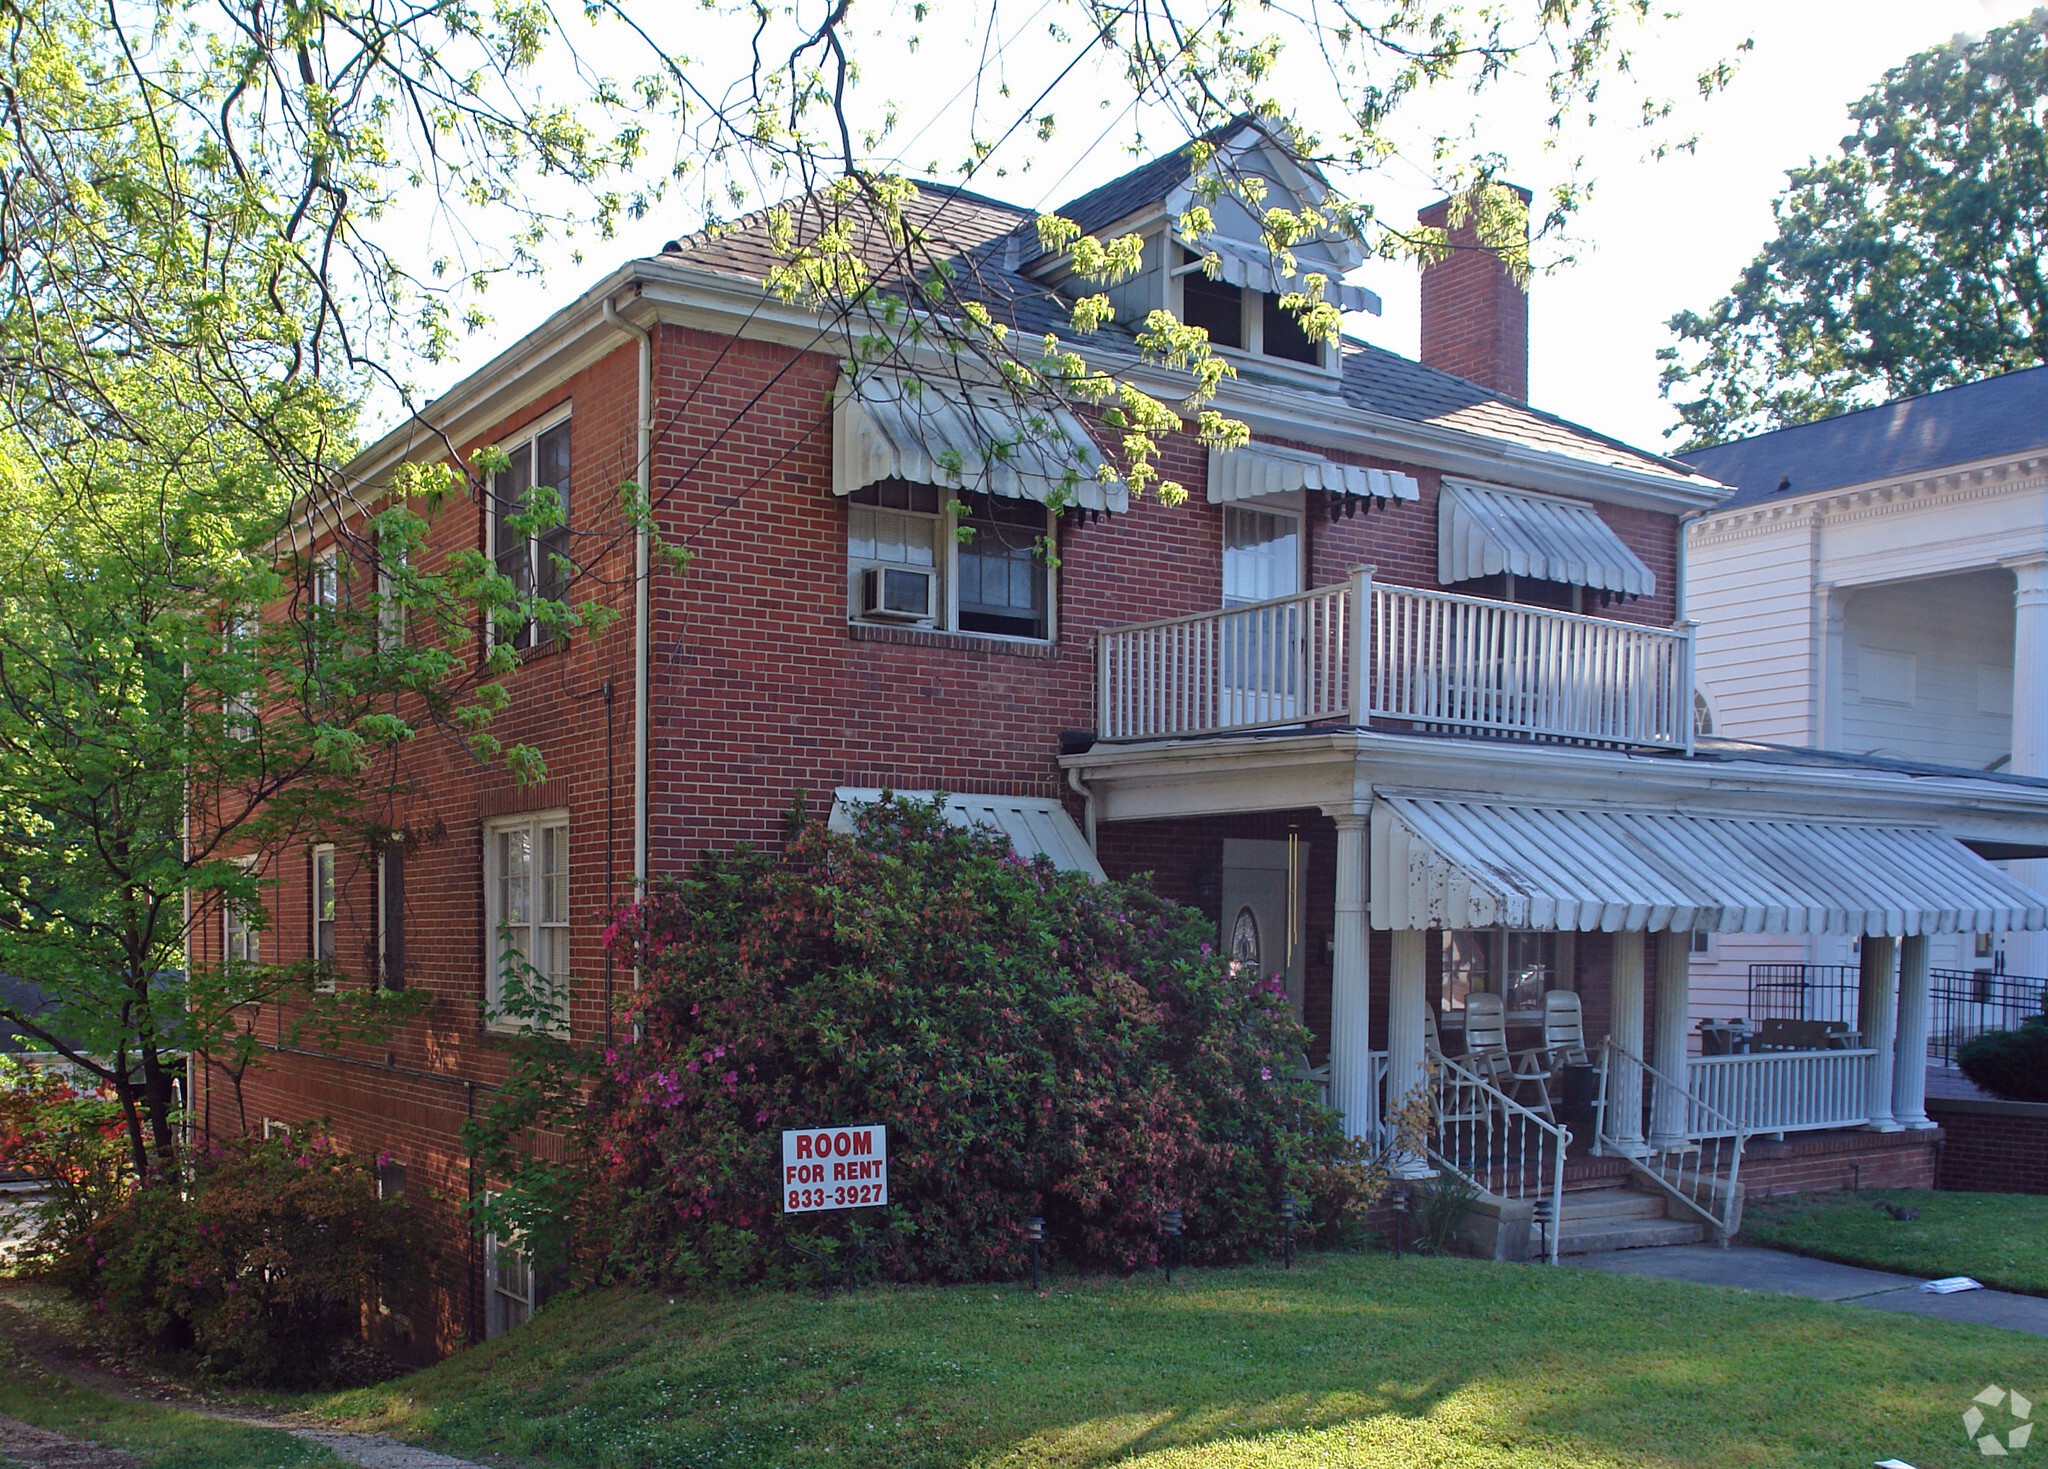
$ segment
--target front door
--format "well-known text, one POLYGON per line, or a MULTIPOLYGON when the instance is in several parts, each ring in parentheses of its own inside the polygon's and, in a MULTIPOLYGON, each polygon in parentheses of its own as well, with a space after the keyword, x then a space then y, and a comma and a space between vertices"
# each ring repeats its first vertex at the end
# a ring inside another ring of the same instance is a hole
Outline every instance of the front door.
POLYGON ((1298 1017, 1303 1009, 1305 886, 1309 844, 1290 842, 1228 839, 1224 843, 1222 883, 1221 944, 1226 953, 1243 966, 1243 972, 1264 978, 1280 976, 1298 1017))

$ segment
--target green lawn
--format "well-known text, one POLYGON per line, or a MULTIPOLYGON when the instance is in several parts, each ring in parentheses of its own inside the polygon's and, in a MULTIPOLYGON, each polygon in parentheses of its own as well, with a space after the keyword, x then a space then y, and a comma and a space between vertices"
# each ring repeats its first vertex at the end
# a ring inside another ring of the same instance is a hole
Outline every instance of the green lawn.
POLYGON ((0 1415, 89 1441, 126 1450, 152 1469, 273 1469, 277 1466, 341 1466, 342 1462, 322 1448, 308 1445, 283 1432, 230 1424, 169 1407, 133 1402, 83 1388, 61 1377, 45 1372, 9 1343, 0 1340, 0 1415))
POLYGON ((1291 1273, 1260 1267, 1075 1283, 1036 1299, 1019 1287, 879 1290, 836 1296, 760 1293, 720 1301, 603 1291, 561 1299, 532 1324, 398 1383, 323 1400, 321 1407, 359 1427, 432 1440, 456 1453, 504 1452, 555 1465, 986 1467, 1130 1465, 1167 1469, 1333 1466, 1863 1465, 1897 1455, 1924 1469, 1981 1462, 1960 1427, 1970 1396, 1994 1381, 2048 1402, 2048 1340, 1789 1298, 1718 1291, 1569 1269, 1365 1255, 1313 1257, 1291 1273))
POLYGON ((1821 1258, 1929 1277, 1968 1275, 1993 1288, 2048 1296, 2048 1196, 1884 1189, 1752 1206, 1745 1211, 1744 1230, 1760 1242, 1821 1258), (1901 1221, 1880 1210, 1880 1200, 1918 1212, 1918 1219, 1901 1221))

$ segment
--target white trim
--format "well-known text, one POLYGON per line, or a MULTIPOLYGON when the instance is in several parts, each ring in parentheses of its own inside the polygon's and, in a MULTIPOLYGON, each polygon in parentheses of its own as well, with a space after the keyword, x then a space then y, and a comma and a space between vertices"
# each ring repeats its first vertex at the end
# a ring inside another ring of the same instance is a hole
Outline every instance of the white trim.
POLYGON ((499 1015, 500 976, 508 951, 498 945, 499 930, 505 927, 497 838, 506 833, 524 831, 528 837, 528 885, 525 897, 528 919, 518 926, 527 930, 526 942, 517 949, 524 960, 538 969, 548 956, 535 954, 545 933, 557 934, 564 950, 560 957, 561 1008, 553 1032, 566 1034, 574 984, 573 903, 573 835, 567 807, 489 818, 482 823, 484 918, 482 957, 484 967, 483 1018, 486 1030, 517 1034, 526 1024, 499 1015), (541 890, 548 832, 562 832, 562 892, 560 917, 550 920, 541 916, 549 903, 541 890))
POLYGON ((339 909, 339 872, 335 846, 331 843, 316 843, 309 850, 309 960, 317 969, 324 961, 329 967, 325 977, 315 978, 314 993, 331 994, 336 990, 335 970, 339 964, 338 925, 339 909), (328 898, 332 910, 326 918, 321 917, 321 873, 323 858, 326 866, 328 898), (323 925, 327 931, 331 953, 323 956, 320 950, 323 925))

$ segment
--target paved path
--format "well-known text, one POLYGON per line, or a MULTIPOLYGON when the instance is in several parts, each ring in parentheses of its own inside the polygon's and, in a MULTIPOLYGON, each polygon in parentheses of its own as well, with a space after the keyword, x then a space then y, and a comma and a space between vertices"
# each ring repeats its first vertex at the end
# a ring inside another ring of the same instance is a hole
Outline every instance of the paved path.
POLYGON ((1752 1246, 1686 1245, 1604 1252, 1564 1258, 1567 1263, 1616 1273, 1801 1296, 1850 1303, 1871 1308, 1991 1326, 2048 1336, 2048 1298, 1988 1290, 1936 1295, 1919 1292, 1920 1278, 1819 1260, 1752 1246))

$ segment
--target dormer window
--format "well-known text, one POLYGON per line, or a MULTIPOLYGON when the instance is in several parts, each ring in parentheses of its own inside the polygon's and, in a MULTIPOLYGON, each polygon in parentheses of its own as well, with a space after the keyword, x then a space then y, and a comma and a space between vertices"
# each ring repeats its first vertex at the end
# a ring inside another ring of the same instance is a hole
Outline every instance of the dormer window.
POLYGON ((1310 339, 1297 314, 1282 305, 1283 293, 1257 289, 1205 274, 1202 253, 1179 245, 1181 294, 1180 317, 1185 324, 1206 330, 1211 345, 1317 368, 1325 365, 1325 345, 1310 339))

